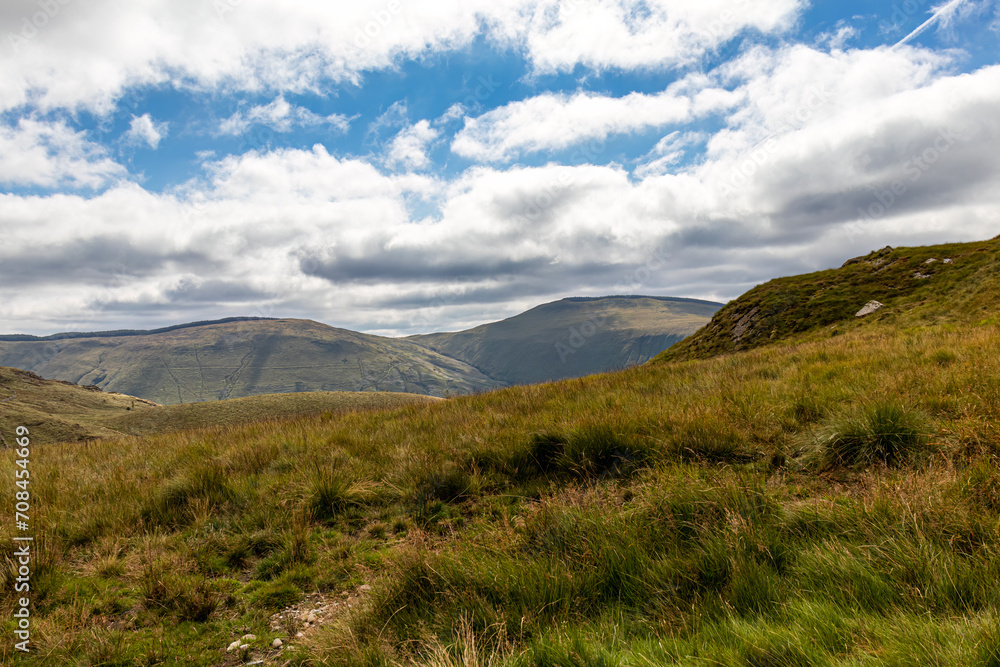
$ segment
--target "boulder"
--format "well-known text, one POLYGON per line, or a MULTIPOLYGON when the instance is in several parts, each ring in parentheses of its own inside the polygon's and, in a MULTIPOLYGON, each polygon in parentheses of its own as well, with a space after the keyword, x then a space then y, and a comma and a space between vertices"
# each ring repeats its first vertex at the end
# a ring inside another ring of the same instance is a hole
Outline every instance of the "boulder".
POLYGON ((859 318, 864 317, 873 313, 879 310, 885 306, 881 303, 875 300, 871 300, 862 309, 857 312, 855 316, 859 318))

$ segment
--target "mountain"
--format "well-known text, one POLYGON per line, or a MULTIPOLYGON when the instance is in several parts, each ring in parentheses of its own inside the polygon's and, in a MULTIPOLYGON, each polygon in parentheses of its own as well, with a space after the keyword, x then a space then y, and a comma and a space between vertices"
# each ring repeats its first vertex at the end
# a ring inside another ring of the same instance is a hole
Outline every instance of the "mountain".
POLYGON ((504 384, 523 384, 578 377, 644 363, 657 354, 699 329, 723 306, 719 303, 681 298, 636 296, 613 296, 600 298, 569 298, 538 306, 528 311, 502 321, 482 325, 465 331, 412 336, 406 339, 465 362, 504 384))
POLYGON ((195 323, 154 331, 122 331, 87 334, 64 334, 42 338, 23 336, 0 336, 0 365, 27 369, 45 377, 137 396, 163 404, 187 403, 277 393, 315 391, 392 391, 440 396, 481 391, 494 387, 497 383, 467 364, 404 340, 368 335, 300 319, 240 319, 227 321, 195 323))
POLYGON ((163 404, 188 403, 278 393, 317 391, 389 391, 439 396, 473 393, 506 385, 575 377, 641 363, 702 326, 722 304, 692 300, 656 297, 572 298, 544 305, 504 321, 488 324, 463 332, 392 338, 364 334, 300 319, 235 318, 178 325, 150 331, 125 330, 46 336, 0 335, 0 365, 26 369, 45 377, 141 397, 163 404))
POLYGON ((902 323, 902 317, 914 324, 924 324, 944 316, 954 321, 977 321, 994 315, 1000 243, 995 239, 982 242, 915 247, 885 248, 846 261, 841 267, 797 276, 777 278, 752 289, 717 312, 705 327, 690 337, 674 345, 658 357, 659 361, 707 358, 721 354, 747 350, 794 338, 841 334, 849 330, 881 321, 902 323), (877 301, 885 306, 873 314, 860 318, 855 315, 870 301, 877 301))

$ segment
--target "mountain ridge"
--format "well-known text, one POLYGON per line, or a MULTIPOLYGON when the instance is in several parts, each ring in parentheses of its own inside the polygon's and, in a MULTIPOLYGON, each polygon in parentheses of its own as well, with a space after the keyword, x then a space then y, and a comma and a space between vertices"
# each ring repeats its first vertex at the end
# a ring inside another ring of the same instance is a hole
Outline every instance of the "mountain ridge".
POLYGON ((124 329, 108 332, 69 332, 44 336, 20 334, 0 336, 0 365, 21 368, 47 377, 142 397, 164 404, 197 402, 266 394, 314 391, 392 391, 441 397, 479 392, 511 384, 574 377, 643 362, 708 321, 708 315, 722 305, 696 299, 618 295, 610 297, 576 297, 540 305, 519 315, 461 332, 392 338, 357 332, 301 318, 236 317, 179 324, 151 330, 124 329), (435 350, 435 336, 457 337, 460 341, 513 327, 520 338, 518 346, 487 344, 494 354, 489 359, 441 344, 435 350), (526 345, 534 367, 545 371, 530 375, 513 373, 508 369, 522 362, 526 345))

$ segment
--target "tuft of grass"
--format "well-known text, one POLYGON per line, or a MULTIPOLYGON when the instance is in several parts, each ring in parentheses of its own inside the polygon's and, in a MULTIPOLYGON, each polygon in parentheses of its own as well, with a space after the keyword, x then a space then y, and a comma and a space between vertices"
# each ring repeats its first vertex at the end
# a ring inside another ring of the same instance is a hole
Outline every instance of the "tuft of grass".
POLYGON ((876 465, 897 466, 908 462, 928 448, 929 436, 929 422, 925 415, 894 401, 878 400, 865 403, 860 406, 834 416, 821 428, 816 439, 820 454, 822 465, 828 469, 839 468, 857 469, 876 465))
POLYGON ((317 467, 315 475, 312 480, 308 492, 308 511, 314 520, 328 522, 335 520, 350 509, 364 506, 370 499, 371 495, 366 483, 350 480, 347 474, 341 471, 317 467))
POLYGON ((628 476, 651 462, 655 455, 654 450, 650 443, 640 435, 626 434, 605 423, 585 424, 573 431, 565 445, 562 454, 559 458, 561 467, 577 477, 606 478, 614 478, 628 476))

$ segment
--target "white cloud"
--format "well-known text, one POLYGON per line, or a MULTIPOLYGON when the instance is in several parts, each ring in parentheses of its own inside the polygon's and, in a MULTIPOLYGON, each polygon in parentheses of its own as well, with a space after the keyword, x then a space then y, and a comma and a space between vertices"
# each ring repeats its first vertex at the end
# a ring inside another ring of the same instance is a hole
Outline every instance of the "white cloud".
POLYGON ((296 127, 310 127, 328 125, 337 132, 345 132, 349 129, 350 119, 344 115, 336 114, 321 116, 304 107, 293 105, 286 101, 283 96, 279 96, 268 104, 253 106, 246 110, 238 110, 220 124, 219 130, 220 134, 241 135, 255 125, 266 126, 277 132, 286 133, 291 131, 296 127))
POLYGON ((739 95, 720 89, 703 89, 693 99, 683 91, 690 86, 690 81, 683 81, 658 94, 634 93, 618 98, 583 92, 570 95, 548 93, 499 107, 476 118, 467 119, 465 126, 456 136, 451 149, 462 157, 490 161, 508 160, 527 153, 563 149, 587 141, 602 141, 610 135, 639 132, 647 129, 687 123, 695 118, 731 107, 739 101, 739 95))
POLYGON ((138 117, 133 117, 130 124, 130 128, 125 135, 126 140, 136 144, 143 143, 155 150, 158 146, 161 140, 167 135, 169 125, 165 122, 157 123, 152 120, 151 116, 148 113, 138 117))
POLYGON ((660 139, 651 151, 638 161, 638 165, 633 172, 636 177, 641 179, 666 173, 685 156, 689 145, 703 142, 708 138, 708 134, 691 132, 685 133, 675 131, 660 139))
POLYGON ((612 68, 635 69, 660 69, 694 61, 748 29, 754 29, 766 33, 781 32, 791 27, 796 17, 806 4, 800 0, 772 0, 766 3, 747 0, 603 0, 582 1, 543 0, 535 6, 525 37, 530 57, 539 73, 570 72, 577 64, 599 70, 612 68))
POLYGON ((25 186, 85 188, 96 189, 125 175, 125 169, 109 157, 103 147, 88 140, 86 133, 72 130, 62 121, 50 122, 21 118, 15 126, 0 125, 0 183, 16 186, 25 186))
POLYGON ((896 48, 908 43, 925 32, 937 23, 941 28, 946 29, 950 26, 956 15, 963 5, 967 5, 968 0, 950 0, 945 3, 932 8, 932 16, 905 37, 895 44, 896 48))
POLYGON ((386 158, 386 163, 391 166, 401 166, 407 169, 422 169, 427 167, 430 162, 427 152, 429 144, 439 137, 440 132, 431 126, 429 120, 422 120, 399 132, 392 140, 386 158))
MULTIPOLYGON (((358 81, 363 73, 392 67, 401 60, 465 47, 484 34, 495 43, 525 52, 537 72, 570 71, 577 65, 597 69, 663 69, 698 58, 749 28, 773 33, 787 28, 804 5, 804 0, 776 0, 766 3, 720 0, 571 0, 412 0, 396 3, 374 0, 345 3, 317 3, 310 0, 291 0, 278 5, 267 0, 222 0, 210 3, 199 0, 147 0, 125 3, 108 0, 63 5, 57 15, 15 45, 4 43, 5 56, 0 59, 0 110, 31 104, 44 111, 59 108, 111 112, 116 99, 132 87, 168 85, 189 89, 323 93, 331 82, 358 81)), ((7 0, 0 9, 0 34, 20 36, 24 19, 39 11, 34 0, 7 0)))

